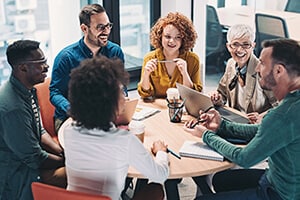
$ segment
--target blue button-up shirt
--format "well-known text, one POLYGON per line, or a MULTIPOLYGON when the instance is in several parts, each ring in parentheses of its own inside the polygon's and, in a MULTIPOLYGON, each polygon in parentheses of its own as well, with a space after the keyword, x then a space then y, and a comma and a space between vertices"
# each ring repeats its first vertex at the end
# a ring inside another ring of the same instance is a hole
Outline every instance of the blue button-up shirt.
MULTIPOLYGON (((50 86, 50 99, 51 103, 55 106, 55 113, 54 117, 64 121, 67 117, 67 111, 70 105, 68 99, 67 100, 68 94, 68 85, 70 78, 70 74, 71 70, 77 67, 82 60, 93 57, 92 51, 88 48, 84 42, 84 38, 81 38, 79 41, 65 48, 59 52, 54 61, 50 86)), ((121 59, 124 63, 124 55, 119 45, 116 44, 110 41, 109 40, 107 46, 101 47, 97 55, 103 55, 109 58, 113 58, 115 57, 121 59)))

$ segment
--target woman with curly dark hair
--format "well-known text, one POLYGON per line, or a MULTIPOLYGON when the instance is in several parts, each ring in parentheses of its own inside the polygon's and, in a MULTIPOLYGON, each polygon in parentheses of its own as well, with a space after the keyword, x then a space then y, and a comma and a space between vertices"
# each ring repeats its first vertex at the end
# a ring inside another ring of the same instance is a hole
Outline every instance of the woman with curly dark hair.
POLYGON ((133 199, 157 199, 162 200, 164 196, 162 184, 167 178, 169 174, 167 147, 162 141, 158 141, 154 142, 151 150, 155 156, 154 160, 152 156, 135 135, 124 129, 120 129, 113 123, 118 115, 124 111, 125 103, 125 98, 123 87, 128 81, 128 75, 124 68, 123 62, 118 59, 109 59, 103 56, 101 57, 96 57, 82 61, 78 67, 70 73, 69 91, 70 109, 68 114, 72 117, 65 122, 61 128, 64 140, 68 185, 67 189, 77 191, 107 195, 114 200, 121 199, 121 193, 124 188, 125 180, 129 166, 132 166, 153 182, 145 186, 133 199))
POLYGON ((171 87, 176 87, 176 81, 190 88, 200 91, 202 90, 202 84, 200 78, 200 64, 198 56, 190 50, 194 47, 197 38, 197 34, 193 25, 192 21, 182 14, 177 12, 173 13, 171 12, 166 16, 160 18, 151 29, 150 38, 151 45, 156 49, 145 55, 141 75, 141 79, 138 85, 138 92, 142 98, 151 97, 159 97, 161 98, 166 97, 166 90, 171 87))

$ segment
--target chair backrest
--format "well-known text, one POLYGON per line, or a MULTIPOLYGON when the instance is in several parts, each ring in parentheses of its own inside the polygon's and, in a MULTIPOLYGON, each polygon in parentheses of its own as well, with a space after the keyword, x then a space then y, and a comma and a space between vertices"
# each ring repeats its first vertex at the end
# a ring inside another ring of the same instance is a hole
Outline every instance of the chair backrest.
POLYGON ((300 13, 300 1, 298 0, 288 0, 286 4, 285 11, 292 12, 300 13))
POLYGON ((50 92, 49 87, 51 79, 50 77, 46 78, 44 82, 39 84, 35 85, 35 87, 37 90, 37 95, 38 101, 40 108, 40 110, 42 121, 43 126, 50 135, 55 139, 57 139, 57 135, 55 131, 54 120, 54 115, 55 107, 51 104, 50 99, 50 92))
MULTIPOLYGON (((223 60, 222 60, 226 49, 225 48, 225 42, 224 37, 223 28, 220 23, 219 20, 216 10, 213 6, 209 5, 208 4, 206 8, 207 13, 206 32, 206 61, 208 65, 213 64, 214 66, 216 65, 219 67, 221 67, 223 60)), ((221 71, 223 70, 222 68, 221 71)))
POLYGON ((224 43, 223 36, 222 27, 220 24, 217 13, 214 7, 209 5, 207 5, 207 13, 206 32, 207 30, 206 39, 206 56, 210 56, 212 54, 223 52, 224 48, 224 43))
POLYGON ((256 37, 256 47, 255 52, 257 56, 259 56, 262 48, 261 44, 263 40, 281 38, 288 38, 289 36, 286 23, 284 19, 278 16, 275 16, 266 14, 256 13, 255 16, 256 37))
POLYGON ((42 183, 37 182, 33 182, 31 186, 34 199, 35 200, 111 200, 111 198, 107 196, 101 195, 90 194, 79 192, 74 191, 70 191, 65 189, 49 185, 42 183))

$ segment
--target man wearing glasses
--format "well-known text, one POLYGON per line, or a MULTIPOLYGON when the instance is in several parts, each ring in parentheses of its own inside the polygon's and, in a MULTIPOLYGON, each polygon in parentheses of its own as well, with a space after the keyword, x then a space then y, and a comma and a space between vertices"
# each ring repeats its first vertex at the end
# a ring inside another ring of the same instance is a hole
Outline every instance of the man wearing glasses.
POLYGON ((42 126, 37 99, 35 85, 44 82, 49 67, 46 59, 42 51, 39 47, 39 42, 28 40, 19 40, 10 45, 7 49, 6 53, 8 62, 12 68, 12 73, 9 80, 0 89, 0 180, 0 199, 24 199, 28 200, 33 199, 31 189, 31 182, 41 182, 65 188, 67 183, 64 165, 64 155, 63 150, 51 137, 42 126))
POLYGON ((259 61, 253 52, 255 45, 255 33, 250 26, 241 24, 237 24, 230 28, 227 34, 227 42, 226 46, 232 57, 232 58, 228 60, 225 72, 220 81, 216 92, 212 93, 211 98, 215 106, 223 106, 228 101, 229 106, 247 114, 250 123, 259 123, 264 112, 276 104, 276 100, 273 95, 272 92, 264 90, 260 87, 255 69, 259 61))
POLYGON ((103 55, 109 58, 120 58, 124 63, 124 55, 119 45, 116 44, 108 40, 109 35, 113 24, 111 23, 105 10, 100 4, 92 4, 83 7, 79 15, 80 27, 84 35, 79 41, 63 49, 55 58, 52 73, 50 88, 50 98, 51 102, 55 107, 55 128, 57 132, 61 125, 67 118, 67 111, 69 108, 69 102, 67 98, 68 92, 68 83, 70 78, 69 75, 72 69, 76 68, 82 60, 99 55, 103 55))

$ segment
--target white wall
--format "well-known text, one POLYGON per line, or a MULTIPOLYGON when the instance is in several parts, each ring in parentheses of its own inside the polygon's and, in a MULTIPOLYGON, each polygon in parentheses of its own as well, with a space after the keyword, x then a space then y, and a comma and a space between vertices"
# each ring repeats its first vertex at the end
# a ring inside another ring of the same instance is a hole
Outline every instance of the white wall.
POLYGON ((206 8, 207 0, 203 0, 199 1, 195 0, 194 3, 194 24, 196 28, 197 34, 198 32, 198 37, 195 48, 194 47, 194 52, 196 52, 200 58, 201 64, 201 79, 203 83, 204 89, 205 87, 205 75, 206 71, 205 70, 206 62, 205 58, 206 58, 205 54, 206 40, 206 8))
POLYGON ((60 50, 70 44, 80 39, 81 33, 79 22, 79 17, 78 17, 80 10, 80 1, 68 0, 49 0, 48 2, 50 30, 51 44, 50 43, 51 51, 49 57, 52 57, 52 59, 47 59, 49 60, 48 64, 51 65, 55 57, 60 50))

